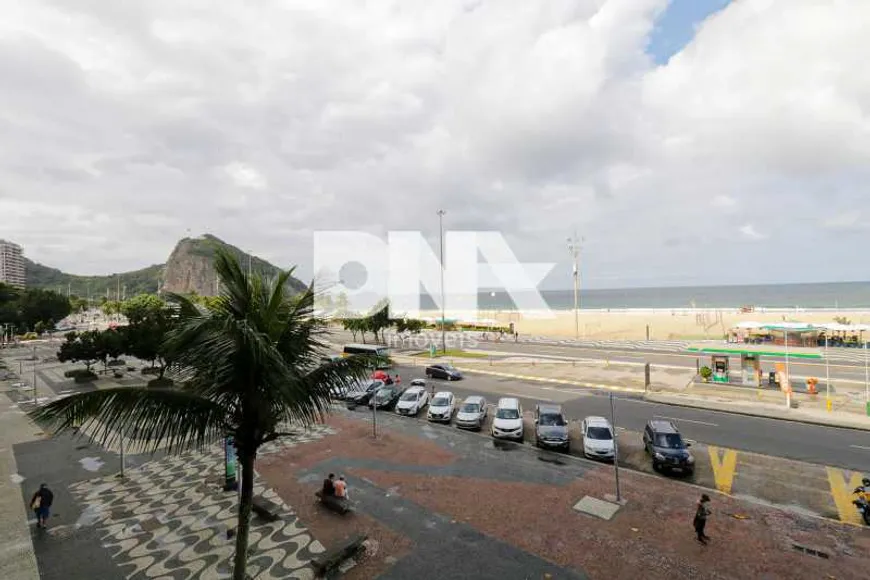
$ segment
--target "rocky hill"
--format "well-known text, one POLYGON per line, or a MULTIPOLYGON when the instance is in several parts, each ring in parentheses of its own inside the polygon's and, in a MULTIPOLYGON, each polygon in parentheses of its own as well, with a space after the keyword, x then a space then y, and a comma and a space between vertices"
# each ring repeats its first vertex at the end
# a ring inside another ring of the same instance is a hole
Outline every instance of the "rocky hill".
MULTIPOLYGON (((275 275, 279 271, 277 267, 266 261, 250 255, 216 237, 207 234, 198 238, 185 238, 179 241, 165 265, 163 291, 184 294, 193 292, 206 296, 214 295, 218 292, 216 273, 213 266, 215 249, 222 246, 238 257, 243 268, 247 268, 249 264, 252 272, 261 274, 267 277, 275 275)), ((292 277, 288 285, 295 291, 303 290, 307 285, 292 277)))
MULTIPOLYGON (((122 296, 128 297, 142 293, 156 293, 159 285, 163 291, 182 293, 196 292, 201 295, 214 295, 216 282, 213 264, 214 249, 221 246, 238 256, 243 267, 247 267, 249 255, 214 236, 207 234, 198 238, 185 238, 179 241, 165 264, 157 264, 139 270, 106 276, 81 276, 67 273, 25 259, 27 283, 28 287, 40 287, 84 297, 96 297, 108 295, 114 300, 120 286, 122 296)), ((279 268, 254 256, 250 256, 251 270, 268 276, 278 273, 279 268)), ((307 285, 292 277, 288 284, 295 292, 304 289, 307 285)))

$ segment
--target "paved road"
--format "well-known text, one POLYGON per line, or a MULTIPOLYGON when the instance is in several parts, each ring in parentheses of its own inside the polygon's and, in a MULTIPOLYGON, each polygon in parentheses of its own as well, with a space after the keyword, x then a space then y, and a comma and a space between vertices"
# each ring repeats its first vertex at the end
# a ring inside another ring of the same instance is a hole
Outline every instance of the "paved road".
MULTIPOLYGON (((630 430, 641 431, 648 420, 655 416, 673 419, 686 438, 708 444, 849 469, 866 470, 870 462, 870 432, 829 427, 658 404, 645 401, 639 398, 615 396, 617 425, 630 430)), ((565 388, 484 375, 469 374, 465 380, 456 382, 435 381, 436 389, 451 390, 460 398, 473 394, 485 395, 493 403, 498 396, 519 396, 526 410, 532 410, 537 401, 552 401, 561 403, 570 419, 579 419, 591 415, 611 416, 608 393, 579 388, 565 388)), ((422 368, 401 367, 396 371, 406 380, 422 375, 422 368)))
MULTIPOLYGON (((467 350, 494 350, 529 355, 533 354, 565 358, 608 359, 612 362, 630 362, 680 366, 688 368, 695 368, 698 355, 688 353, 594 347, 540 344, 532 343, 489 342, 485 343, 481 342, 478 346, 469 346, 467 350)), ((865 381, 864 365, 856 362, 830 361, 829 368, 832 380, 841 379, 865 381)), ((800 362, 790 359, 789 364, 791 375, 825 377, 825 364, 818 362, 800 362)), ((784 362, 784 358, 764 357, 762 361, 768 371, 773 370, 774 362, 784 362)), ((731 369, 739 369, 739 356, 731 361, 731 369)), ((709 364, 706 357, 701 356, 701 364, 709 364)))
MULTIPOLYGON (((664 342, 651 346, 642 341, 608 342, 593 342, 577 344, 561 344, 557 341, 546 342, 477 340, 456 332, 455 344, 460 344, 466 350, 498 351, 523 355, 538 355, 568 359, 584 359, 607 360, 614 362, 645 363, 695 368, 700 357, 701 364, 709 364, 709 358, 685 352, 680 343, 664 342)), ((829 361, 829 370, 832 380, 841 379, 864 382, 867 375, 863 359, 863 349, 831 349, 832 356, 829 361), (846 355, 853 360, 842 360, 846 355)), ((792 376, 812 376, 824 378, 826 371, 824 362, 800 362, 790 358, 789 365, 792 376)), ((764 357, 762 363, 766 371, 773 371, 775 362, 784 362, 784 358, 764 357)), ((334 335, 337 342, 354 342, 349 332, 337 331, 334 335)), ((731 360, 731 369, 739 369, 740 361, 738 357, 731 360)), ((434 333, 429 333, 439 342, 439 337, 434 333)))

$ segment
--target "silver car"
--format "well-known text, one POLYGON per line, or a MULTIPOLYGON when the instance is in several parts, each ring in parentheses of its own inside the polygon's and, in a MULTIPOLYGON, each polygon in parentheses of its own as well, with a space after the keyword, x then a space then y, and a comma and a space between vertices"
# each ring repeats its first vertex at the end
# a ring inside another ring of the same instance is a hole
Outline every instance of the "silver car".
POLYGON ((456 427, 470 429, 481 429, 485 422, 488 412, 487 403, 484 397, 480 396, 468 396, 460 407, 455 420, 456 427))

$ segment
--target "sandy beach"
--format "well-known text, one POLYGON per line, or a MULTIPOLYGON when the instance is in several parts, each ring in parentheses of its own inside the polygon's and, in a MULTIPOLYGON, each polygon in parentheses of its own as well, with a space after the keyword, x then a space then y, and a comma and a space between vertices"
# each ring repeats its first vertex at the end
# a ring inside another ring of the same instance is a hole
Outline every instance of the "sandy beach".
MULTIPOLYGON (((723 338, 729 329, 741 322, 784 322, 827 323, 834 322, 835 317, 842 317, 853 323, 870 323, 870 310, 838 310, 768 309, 745 313, 735 309, 613 309, 609 310, 581 310, 579 317, 580 334, 581 338, 640 340, 647 338, 647 327, 649 327, 649 338, 655 340, 694 340, 723 338)), ((476 318, 496 321, 501 325, 506 326, 513 322, 517 332, 524 335, 563 337, 572 338, 575 334, 575 317, 573 311, 553 311, 554 318, 546 318, 535 312, 481 311, 476 318)), ((439 312, 425 312, 422 316, 434 318, 441 317, 439 312)), ((465 318, 460 315, 452 317, 449 312, 446 318, 465 318)))

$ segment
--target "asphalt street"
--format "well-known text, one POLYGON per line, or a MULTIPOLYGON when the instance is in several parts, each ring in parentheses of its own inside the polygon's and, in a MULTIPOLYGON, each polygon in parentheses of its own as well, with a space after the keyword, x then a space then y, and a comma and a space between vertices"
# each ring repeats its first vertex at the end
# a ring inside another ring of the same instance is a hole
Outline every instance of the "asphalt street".
MULTIPOLYGON (((638 341, 628 341, 605 346, 593 344, 558 344, 554 342, 515 342, 509 338, 500 341, 492 340, 483 341, 462 333, 447 333, 448 348, 460 348, 471 351, 487 351, 513 353, 518 355, 552 357, 564 360, 607 360, 613 363, 618 362, 673 366, 695 369, 697 365, 710 365, 709 357, 683 351, 672 343, 650 346, 638 341)), ((831 350, 832 356, 827 369, 833 382, 840 378, 863 383, 869 374, 865 368, 862 349, 838 348, 831 350), (837 359, 845 355, 854 359, 847 361, 837 359)), ((791 358, 789 362, 789 369, 792 376, 825 378, 826 373, 825 362, 808 362, 791 358)), ((783 357, 762 357, 762 364, 765 372, 773 371, 775 362, 786 362, 783 357)), ((338 330, 332 332, 336 343, 356 342, 349 332, 338 330)), ((740 369, 740 357, 733 357, 730 364, 732 369, 740 369)), ((440 333, 429 332, 425 335, 433 339, 435 343, 440 344, 440 333)))
MULTIPOLYGON (((556 357, 566 359, 585 359, 608 360, 612 362, 650 363, 654 365, 668 365, 695 368, 699 358, 702 365, 709 364, 709 357, 701 356, 692 353, 664 352, 657 350, 630 349, 593 347, 578 345, 557 345, 503 341, 499 342, 489 341, 469 344, 463 348, 469 350, 500 351, 528 355, 539 355, 556 357)), ((845 379, 864 382, 865 378, 865 369, 863 363, 857 362, 831 361, 828 367, 832 380, 845 379)), ((824 362, 799 362, 795 359, 789 359, 789 369, 792 375, 824 377, 826 371, 824 362)), ((763 357, 762 362, 766 371, 773 371, 775 362, 784 362, 785 358, 763 357)), ((732 369, 739 369, 739 357, 731 359, 732 369)), ((853 349, 843 349, 859 355, 863 352, 853 349)))
MULTIPOLYGON (((687 439, 712 445, 819 464, 856 470, 867 470, 870 465, 870 432, 822 426, 652 403, 635 397, 614 396, 616 425, 632 431, 641 431, 648 420, 655 417, 672 419, 687 439)), ((436 390, 450 390, 460 399, 472 394, 483 395, 493 404, 502 396, 514 396, 519 397, 526 411, 532 410, 537 402, 560 402, 569 419, 581 420, 590 414, 611 418, 609 393, 579 388, 567 388, 511 379, 468 373, 464 380, 451 382, 434 380, 436 390)), ((422 367, 397 367, 403 383, 413 378, 424 378, 422 367)))

